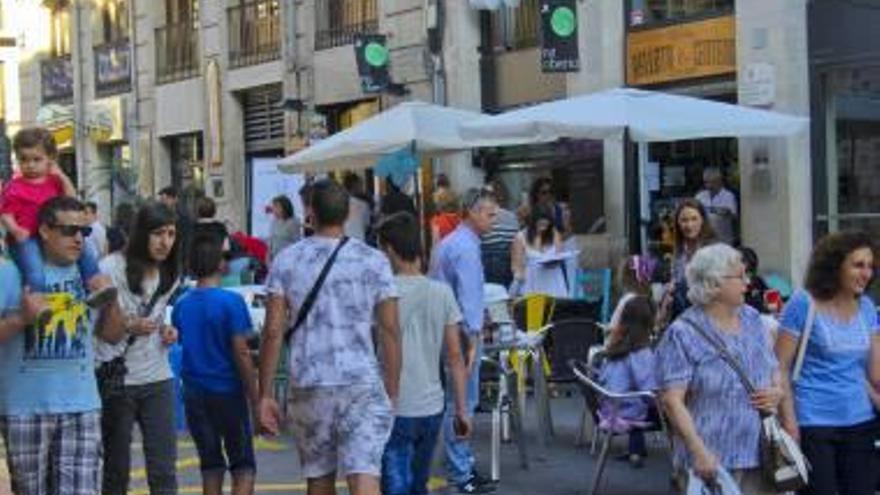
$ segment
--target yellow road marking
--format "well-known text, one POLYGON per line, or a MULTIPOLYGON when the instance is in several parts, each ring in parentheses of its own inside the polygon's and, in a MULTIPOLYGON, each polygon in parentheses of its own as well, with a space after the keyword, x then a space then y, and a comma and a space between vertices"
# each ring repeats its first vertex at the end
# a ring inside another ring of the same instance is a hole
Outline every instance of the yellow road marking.
MULTIPOLYGON (((255 493, 305 492, 308 485, 304 482, 296 483, 277 483, 255 484, 255 493)), ((444 479, 435 477, 429 481, 429 489, 433 491, 447 487, 444 479)), ((202 486, 186 486, 178 488, 178 493, 183 494, 198 494, 202 493, 202 486)), ((149 495, 149 488, 141 488, 129 491, 129 495, 149 495)), ((347 485, 345 481, 341 480, 336 482, 336 488, 341 489, 346 489, 347 485)), ((223 490, 229 490, 230 486, 226 486, 223 490)))
MULTIPOLYGON (((283 442, 264 438, 265 437, 254 437, 254 450, 276 452, 283 451, 288 449, 288 445, 283 442)), ((194 449, 196 444, 191 440, 178 440, 177 445, 178 449, 194 449)), ((130 445, 135 449, 139 450, 143 448, 142 442, 134 442, 130 445)), ((2 453, 2 449, 0 449, 0 453, 2 453)))
MULTIPOLYGON (((198 467, 199 463, 198 457, 186 457, 188 458, 179 459, 176 464, 177 471, 185 470, 194 467, 198 467)), ((145 480, 147 475, 146 468, 145 467, 130 471, 130 480, 145 480)))

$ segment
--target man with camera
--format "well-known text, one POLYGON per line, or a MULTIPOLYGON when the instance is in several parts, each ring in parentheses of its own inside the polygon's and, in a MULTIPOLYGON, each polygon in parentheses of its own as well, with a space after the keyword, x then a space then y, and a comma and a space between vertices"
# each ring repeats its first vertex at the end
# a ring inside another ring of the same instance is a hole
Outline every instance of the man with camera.
MULTIPOLYGON (((38 295, 21 286, 22 278, 12 263, 0 261, 0 376, 0 433, 4 438, 13 491, 19 495, 44 494, 96 494, 100 492, 101 461, 100 402, 95 381, 93 339, 93 314, 85 303, 86 293, 77 264, 88 231, 83 204, 74 198, 59 196, 46 203, 39 213, 39 233, 45 265, 46 294, 38 295), (52 309, 53 317, 41 327, 35 323, 36 311, 45 304, 52 309)), ((119 318, 118 307, 113 303, 100 314, 104 318, 119 318)), ((123 336, 107 334, 100 336, 108 340, 119 340, 123 336)))

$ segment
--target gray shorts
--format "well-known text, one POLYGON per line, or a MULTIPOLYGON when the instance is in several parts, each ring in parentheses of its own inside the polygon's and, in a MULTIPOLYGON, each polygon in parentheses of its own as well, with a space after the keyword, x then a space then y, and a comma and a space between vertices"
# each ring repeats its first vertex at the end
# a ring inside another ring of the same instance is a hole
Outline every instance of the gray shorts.
POLYGON ((391 432, 394 417, 389 399, 382 383, 302 388, 293 388, 291 395, 292 428, 299 453, 304 477, 317 478, 336 472, 343 476, 358 474, 380 475, 383 451, 391 432))

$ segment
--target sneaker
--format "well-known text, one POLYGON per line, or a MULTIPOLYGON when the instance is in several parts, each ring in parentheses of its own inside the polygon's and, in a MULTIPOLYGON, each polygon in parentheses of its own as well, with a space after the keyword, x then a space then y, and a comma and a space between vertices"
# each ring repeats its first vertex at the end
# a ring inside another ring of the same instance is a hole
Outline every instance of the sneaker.
POLYGON ((497 485, 499 481, 485 477, 479 473, 475 468, 472 473, 471 480, 475 483, 479 485, 497 485))
POLYGON ((494 492, 496 488, 494 485, 488 484, 478 484, 473 477, 465 482, 458 485, 457 488, 459 494, 484 494, 494 492))
POLYGON ((86 304, 93 309, 97 308, 101 308, 112 302, 118 296, 118 290, 116 287, 108 286, 91 293, 86 300, 86 304))

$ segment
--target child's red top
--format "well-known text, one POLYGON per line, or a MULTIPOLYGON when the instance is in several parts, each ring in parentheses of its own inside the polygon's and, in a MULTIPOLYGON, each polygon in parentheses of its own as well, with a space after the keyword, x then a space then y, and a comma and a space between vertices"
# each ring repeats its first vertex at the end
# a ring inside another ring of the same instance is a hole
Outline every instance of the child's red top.
POLYGON ((36 234, 39 226, 38 213, 41 207, 48 201, 53 198, 64 194, 64 184, 56 174, 49 174, 42 182, 31 182, 20 176, 11 179, 0 194, 0 214, 11 214, 19 225, 28 231, 32 236, 36 234))

